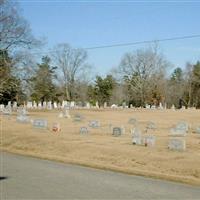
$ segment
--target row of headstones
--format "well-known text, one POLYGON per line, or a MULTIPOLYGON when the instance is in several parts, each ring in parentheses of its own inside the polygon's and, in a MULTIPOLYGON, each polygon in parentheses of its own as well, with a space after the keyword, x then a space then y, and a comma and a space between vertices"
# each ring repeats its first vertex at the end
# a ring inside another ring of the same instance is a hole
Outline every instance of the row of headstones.
MULTIPOLYGON (((98 108, 100 107, 98 101, 96 102, 95 106, 92 106, 89 102, 85 102, 84 104, 80 102, 81 103, 77 103, 73 101, 69 102, 70 101, 62 101, 62 103, 59 103, 50 101, 46 102, 46 101, 37 103, 36 101, 30 102, 32 101, 28 101, 25 107, 29 109, 50 109, 48 110, 55 109, 59 109, 67 107, 68 108, 80 108, 78 107, 85 108, 98 108)), ((2 103, 0 106, 0 111, 2 111, 6 108, 12 108, 16 109, 18 106, 17 107, 17 103, 18 102, 14 101, 12 106, 11 101, 9 101, 7 106, 4 106, 2 103)), ((163 107, 162 103, 160 103, 158 107, 154 105, 151 106, 151 105, 146 104, 145 108, 148 109, 166 109, 167 107, 166 103, 163 107)), ((123 102, 121 106, 119 106, 115 104, 111 105, 111 108, 128 108, 128 105, 127 107, 126 102, 123 102)), ((107 108, 107 102, 104 102, 104 108, 107 108)), ((175 110, 175 106, 173 104, 171 108, 173 110, 175 110)), ((131 103, 130 108, 134 108, 131 103)), ((185 109, 184 105, 181 109, 185 109)))

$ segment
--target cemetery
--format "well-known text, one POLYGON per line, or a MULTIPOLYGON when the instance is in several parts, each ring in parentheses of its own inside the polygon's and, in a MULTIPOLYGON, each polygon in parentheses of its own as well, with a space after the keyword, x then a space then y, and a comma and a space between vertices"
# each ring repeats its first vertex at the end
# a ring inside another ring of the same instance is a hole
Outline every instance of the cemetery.
POLYGON ((131 108, 110 108, 107 106, 103 108, 91 108, 86 103, 86 108, 76 107, 74 103, 65 102, 60 105, 47 102, 37 104, 33 102, 28 102, 25 108, 21 107, 14 109, 9 106, 1 107, 1 115, 2 133, 0 137, 2 142, 1 149, 5 151, 59 161, 110 170, 118 171, 126 173, 158 178, 193 184, 200 185, 200 110, 191 109, 179 110, 167 109, 163 110, 154 108, 144 108, 139 109, 131 108))

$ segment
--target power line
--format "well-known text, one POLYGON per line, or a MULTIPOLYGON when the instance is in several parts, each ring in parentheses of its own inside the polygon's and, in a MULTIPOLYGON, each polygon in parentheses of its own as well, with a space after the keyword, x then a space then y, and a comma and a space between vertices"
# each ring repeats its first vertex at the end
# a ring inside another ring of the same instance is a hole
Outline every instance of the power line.
POLYGON ((186 36, 178 37, 168 38, 156 40, 139 41, 138 42, 126 43, 115 44, 111 45, 97 46, 84 48, 84 49, 89 50, 104 48, 120 47, 127 46, 131 46, 141 44, 145 44, 157 42, 162 42, 166 41, 179 40, 187 39, 196 38, 200 37, 200 35, 189 35, 191 36, 186 36))
MULTIPOLYGON (((128 46, 132 46, 142 44, 148 44, 158 42, 163 42, 179 40, 190 39, 196 38, 200 38, 200 34, 196 35, 191 35, 179 37, 163 38, 165 39, 149 40, 141 41, 126 43, 122 43, 106 45, 99 46, 85 47, 84 47, 80 49, 88 50, 103 49, 108 48, 123 47, 128 46)), ((30 54, 46 54, 50 53, 57 52, 56 50, 51 50, 53 51, 41 52, 34 52, 30 54)))

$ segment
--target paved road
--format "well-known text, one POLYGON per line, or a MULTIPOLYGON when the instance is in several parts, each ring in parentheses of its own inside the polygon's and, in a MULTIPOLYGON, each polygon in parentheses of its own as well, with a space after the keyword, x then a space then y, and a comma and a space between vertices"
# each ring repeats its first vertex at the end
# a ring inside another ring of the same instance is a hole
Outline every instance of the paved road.
POLYGON ((196 187, 165 181, 151 179, 137 176, 133 176, 109 171, 99 170, 73 165, 65 164, 33 158, 15 155, 1 152, 1 177, 0 181, 1 187, 0 193, 1 193, 0 199, 80 199, 177 199, 200 199, 200 187, 196 187))

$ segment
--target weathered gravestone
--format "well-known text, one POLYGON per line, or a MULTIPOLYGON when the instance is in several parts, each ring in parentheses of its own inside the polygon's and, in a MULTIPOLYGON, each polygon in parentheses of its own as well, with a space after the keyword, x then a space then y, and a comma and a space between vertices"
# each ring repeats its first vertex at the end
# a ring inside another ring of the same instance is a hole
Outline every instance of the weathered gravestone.
POLYGON ((135 126, 137 124, 137 120, 134 118, 130 118, 128 122, 130 124, 135 126))
POLYGON ((17 118, 17 122, 22 123, 29 123, 30 121, 29 117, 25 115, 18 115, 17 118))
POLYGON ((63 116, 66 118, 71 118, 70 113, 69 115, 69 110, 66 108, 64 108, 63 112, 63 116))
POLYGON ((92 120, 94 121, 89 121, 89 127, 94 128, 99 128, 100 126, 100 122, 97 120, 92 120))
POLYGON ((33 122, 33 127, 35 128, 39 128, 46 129, 47 127, 47 120, 43 119, 34 119, 33 122))
POLYGON ((3 111, 5 107, 4 104, 0 104, 0 112, 4 112, 3 111))
POLYGON ((169 142, 168 148, 171 150, 184 151, 186 148, 185 140, 177 138, 172 138, 174 139, 170 139, 169 142))
POLYGON ((84 119, 83 118, 80 114, 75 114, 73 118, 73 121, 76 122, 80 122, 84 119))
POLYGON ((150 122, 147 123, 146 128, 146 133, 150 133, 148 132, 154 133, 154 132, 156 129, 156 124, 155 123, 150 121, 150 122))
POLYGON ((196 133, 200 134, 200 126, 196 128, 196 133))
POLYGON ((151 147, 155 145, 155 136, 149 135, 145 135, 143 138, 143 143, 142 141, 143 145, 147 146, 151 146, 151 147))
POLYGON ((113 127, 112 134, 113 136, 117 137, 122 135, 122 128, 120 127, 113 127))
POLYGON ((80 130, 80 134, 88 134, 89 131, 88 131, 87 127, 81 127, 80 130))
POLYGON ((172 127, 170 131, 172 136, 186 136, 186 135, 189 130, 189 125, 185 122, 181 122, 177 123, 177 124, 173 129, 172 127))
POLYGON ((7 107, 3 109, 3 115, 11 115, 12 113, 12 108, 8 106, 5 106, 7 107))
POLYGON ((137 145, 141 145, 142 143, 142 136, 140 135, 142 135, 141 131, 137 128, 135 128, 131 131, 132 135, 132 142, 135 146, 135 143, 137 145))

